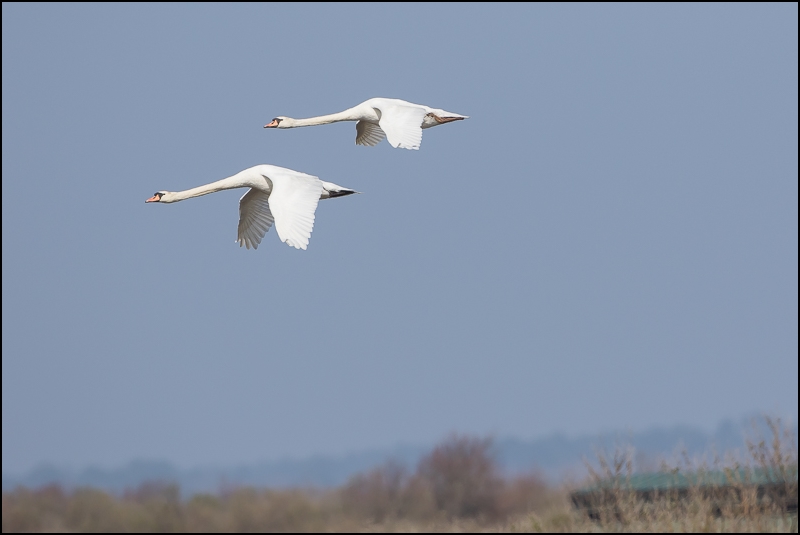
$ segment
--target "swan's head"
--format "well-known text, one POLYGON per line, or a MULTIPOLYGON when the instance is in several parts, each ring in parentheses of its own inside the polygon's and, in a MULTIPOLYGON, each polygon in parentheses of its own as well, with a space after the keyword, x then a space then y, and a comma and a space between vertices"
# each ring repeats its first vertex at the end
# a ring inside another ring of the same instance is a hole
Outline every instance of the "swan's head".
POLYGON ((274 118, 271 122, 264 126, 264 128, 291 128, 293 125, 293 119, 283 116, 279 116, 274 118))
POLYGON ((172 198, 172 193, 167 191, 158 191, 150 198, 145 201, 146 203, 155 202, 160 202, 167 203, 174 202, 172 198))

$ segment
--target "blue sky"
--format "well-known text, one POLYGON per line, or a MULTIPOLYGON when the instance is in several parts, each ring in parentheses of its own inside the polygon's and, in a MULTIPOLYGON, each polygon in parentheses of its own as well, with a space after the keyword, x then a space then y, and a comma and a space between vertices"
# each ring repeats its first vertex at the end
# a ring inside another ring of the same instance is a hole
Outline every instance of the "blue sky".
POLYGON ((183 466, 329 454, 404 443, 432 443, 452 431, 525 438, 684 423, 710 428, 723 419, 762 410, 796 420, 798 401, 798 16, 796 4, 658 5, 546 5, 3 4, 3 314, 2 395, 3 471, 18 472, 44 461, 70 466, 112 465, 138 458, 166 459, 183 466), (320 202, 308 251, 290 249, 271 230, 256 252, 235 245, 239 189, 170 205, 145 205, 154 191, 194 188, 260 163, 289 167, 364 193, 320 202), (469 115, 470 119, 425 131, 420 151, 356 146, 353 122, 282 131, 261 128, 276 115, 303 117, 333 113, 380 95, 469 115))

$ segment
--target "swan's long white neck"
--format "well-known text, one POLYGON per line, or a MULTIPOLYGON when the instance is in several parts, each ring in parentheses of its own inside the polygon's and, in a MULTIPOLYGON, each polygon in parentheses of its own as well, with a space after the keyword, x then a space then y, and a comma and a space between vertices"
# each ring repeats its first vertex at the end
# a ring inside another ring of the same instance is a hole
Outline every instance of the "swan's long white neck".
POLYGON ((291 127, 295 127, 312 126, 344 121, 356 121, 364 118, 362 113, 359 113, 358 106, 341 112, 320 116, 303 119, 293 119, 289 118, 291 121, 289 125, 291 127))
POLYGON ((177 192, 169 192, 161 198, 161 202, 176 202, 187 199, 205 195, 219 191, 243 187, 252 186, 252 181, 247 179, 242 172, 227 178, 216 181, 211 183, 186 190, 177 192))

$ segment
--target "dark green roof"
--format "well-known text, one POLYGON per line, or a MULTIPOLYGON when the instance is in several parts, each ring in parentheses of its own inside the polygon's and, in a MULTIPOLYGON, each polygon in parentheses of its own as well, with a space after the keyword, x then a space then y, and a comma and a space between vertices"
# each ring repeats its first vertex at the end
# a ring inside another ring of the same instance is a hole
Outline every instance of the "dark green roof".
POLYGON ((797 482, 798 478, 797 467, 794 467, 783 474, 773 469, 748 469, 701 471, 686 473, 674 472, 664 472, 635 474, 606 479, 579 490, 578 492, 591 492, 596 490, 617 488, 635 490, 656 490, 677 489, 698 486, 720 486, 741 484, 758 485, 776 483, 787 481, 797 482))

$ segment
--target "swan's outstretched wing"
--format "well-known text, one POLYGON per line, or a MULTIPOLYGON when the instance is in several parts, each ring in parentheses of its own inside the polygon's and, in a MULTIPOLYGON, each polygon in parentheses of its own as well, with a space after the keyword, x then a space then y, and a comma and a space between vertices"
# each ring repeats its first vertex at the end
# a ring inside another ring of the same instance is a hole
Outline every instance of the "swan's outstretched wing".
POLYGON ((356 124, 357 135, 356 140, 356 145, 374 146, 381 142, 385 137, 384 131, 376 124, 363 120, 359 120, 356 124))
POLYGON ((258 190, 251 188, 239 201, 238 242, 241 248, 243 245, 248 249, 252 248, 256 249, 265 235, 273 224, 274 219, 269 206, 269 195, 258 190))
POLYGON ((412 105, 397 104, 391 103, 380 108, 381 116, 379 122, 380 126, 385 133, 388 141, 394 148, 402 148, 418 150, 421 142, 422 134, 421 124, 427 112, 424 107, 412 105))
POLYGON ((269 206, 274 218, 277 233, 282 241, 293 247, 306 250, 313 227, 315 216, 315 211, 323 189, 322 181, 317 177, 285 169, 277 169, 265 175, 272 183, 272 190, 269 196, 269 206))

